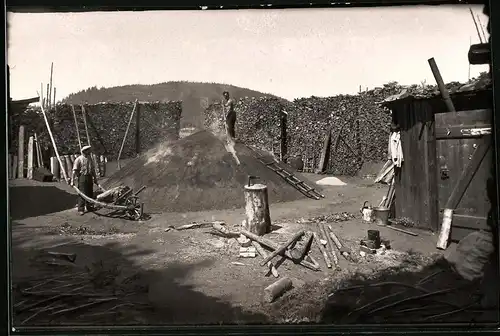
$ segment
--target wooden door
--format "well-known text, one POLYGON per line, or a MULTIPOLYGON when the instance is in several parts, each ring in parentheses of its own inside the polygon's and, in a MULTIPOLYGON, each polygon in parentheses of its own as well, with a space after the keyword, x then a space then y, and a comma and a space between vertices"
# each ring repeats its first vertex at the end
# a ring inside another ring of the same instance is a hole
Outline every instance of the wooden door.
POLYGON ((435 124, 438 183, 438 207, 440 211, 439 225, 442 221, 442 212, 444 208, 455 209, 452 222, 451 241, 458 241, 473 231, 481 229, 489 230, 487 222, 491 204, 488 198, 486 184, 492 176, 491 110, 472 110, 447 113, 435 113, 435 124))

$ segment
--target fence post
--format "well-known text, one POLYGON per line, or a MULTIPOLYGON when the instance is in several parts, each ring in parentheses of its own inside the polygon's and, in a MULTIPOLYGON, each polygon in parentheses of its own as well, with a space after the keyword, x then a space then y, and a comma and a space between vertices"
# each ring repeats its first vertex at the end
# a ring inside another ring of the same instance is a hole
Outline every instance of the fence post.
POLYGON ((33 179, 33 166, 34 158, 33 154, 34 140, 33 136, 30 136, 29 139, 28 143, 28 147, 27 160, 28 160, 27 165, 27 178, 29 179, 33 179))
POLYGON ((24 140, 25 130, 24 125, 19 126, 18 145, 18 170, 17 177, 20 178, 24 178, 24 140))

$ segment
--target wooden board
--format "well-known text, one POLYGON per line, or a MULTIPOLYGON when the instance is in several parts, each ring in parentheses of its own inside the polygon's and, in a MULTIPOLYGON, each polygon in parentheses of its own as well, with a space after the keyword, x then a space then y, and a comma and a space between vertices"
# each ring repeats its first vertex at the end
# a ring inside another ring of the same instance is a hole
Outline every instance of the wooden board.
POLYGON ((17 173, 17 177, 20 178, 24 178, 24 143, 25 129, 23 125, 22 124, 19 128, 18 141, 18 164, 17 169, 18 169, 17 173))

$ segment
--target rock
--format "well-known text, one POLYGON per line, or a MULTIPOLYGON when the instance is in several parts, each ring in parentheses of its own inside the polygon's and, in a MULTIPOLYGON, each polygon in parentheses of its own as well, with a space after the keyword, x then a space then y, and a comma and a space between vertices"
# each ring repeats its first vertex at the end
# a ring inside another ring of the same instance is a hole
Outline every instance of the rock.
POLYGON ((247 236, 242 235, 241 234, 239 238, 237 238, 238 243, 243 247, 250 247, 251 245, 251 240, 246 237, 247 236))

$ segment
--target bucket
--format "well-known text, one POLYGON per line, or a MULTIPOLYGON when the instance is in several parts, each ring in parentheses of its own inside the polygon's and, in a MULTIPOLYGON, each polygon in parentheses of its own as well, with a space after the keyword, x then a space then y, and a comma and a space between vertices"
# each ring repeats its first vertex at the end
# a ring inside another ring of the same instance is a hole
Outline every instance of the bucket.
POLYGON ((383 226, 388 225, 388 222, 390 209, 385 207, 377 207, 373 208, 373 219, 376 224, 379 225, 383 226))

